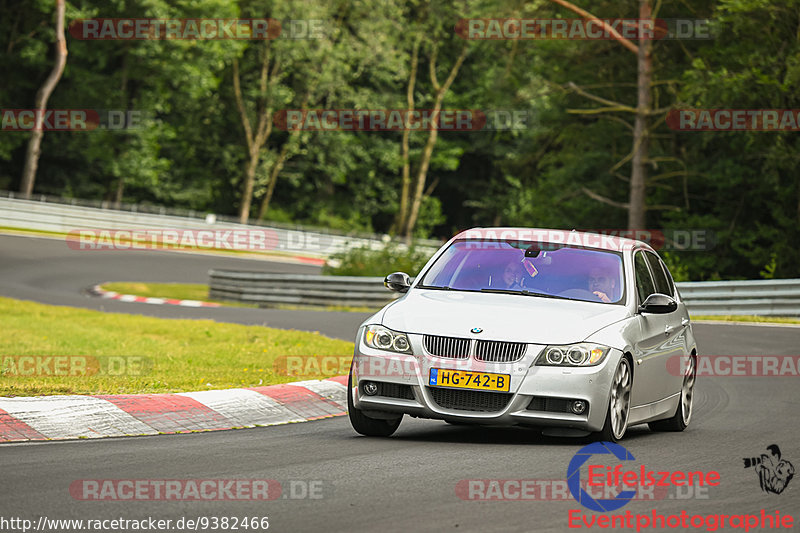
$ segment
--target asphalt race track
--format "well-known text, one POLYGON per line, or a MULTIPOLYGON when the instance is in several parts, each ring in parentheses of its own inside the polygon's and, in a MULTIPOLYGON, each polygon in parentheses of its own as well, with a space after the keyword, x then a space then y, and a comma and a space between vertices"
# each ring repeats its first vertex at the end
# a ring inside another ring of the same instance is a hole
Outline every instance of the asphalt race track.
MULTIPOLYGON (((0 516, 37 520, 41 515, 51 519, 171 519, 207 517, 269 517, 270 531, 567 531, 569 510, 581 509, 586 517, 597 516, 570 498, 558 501, 463 501, 455 491, 460 480, 491 479, 565 480, 569 460, 585 444, 577 440, 546 438, 529 430, 451 426, 442 422, 405 419, 395 435, 389 439, 362 438, 353 432, 346 417, 264 428, 184 435, 0 445, 0 516), (141 480, 207 479, 273 479, 283 483, 283 497, 267 502, 79 501, 70 496, 69 485, 78 480, 130 479, 141 480), (309 483, 317 497, 300 499, 309 483)), ((800 471, 782 494, 762 493, 755 471, 743 468, 743 458, 760 456, 768 445, 779 444, 784 458, 800 468, 800 391, 798 377, 700 377, 695 391, 695 409, 691 425, 684 433, 652 433, 645 427, 633 428, 622 443, 635 457, 635 466, 657 471, 719 471, 722 483, 684 499, 673 488, 657 501, 632 501, 617 512, 649 513, 654 509, 661 514, 735 514, 779 511, 800 518, 800 471)), ((0 295, 42 302, 169 317, 213 317, 218 320, 317 330, 350 339, 360 316, 246 309, 188 309, 92 300, 80 294, 80 289, 99 281, 124 280, 203 282, 208 267, 259 266, 258 262, 176 254, 128 253, 93 255, 70 251, 59 241, 0 236, 0 295)), ((797 355, 800 328, 695 324, 701 355, 797 355)), ((313 268, 263 262, 265 270, 314 272, 313 268)))
POLYGON ((329 312, 226 307, 213 309, 121 302, 89 296, 84 290, 96 284, 113 281, 208 283, 208 270, 213 269, 234 269, 281 273, 319 273, 320 268, 315 266, 254 259, 243 259, 218 255, 141 250, 123 251, 84 251, 68 249, 65 240, 0 235, 0 296, 36 301, 42 303, 86 308, 110 312, 131 313, 166 318, 184 318, 211 319, 226 322, 319 332, 331 337, 352 340, 357 327, 370 313, 329 312))

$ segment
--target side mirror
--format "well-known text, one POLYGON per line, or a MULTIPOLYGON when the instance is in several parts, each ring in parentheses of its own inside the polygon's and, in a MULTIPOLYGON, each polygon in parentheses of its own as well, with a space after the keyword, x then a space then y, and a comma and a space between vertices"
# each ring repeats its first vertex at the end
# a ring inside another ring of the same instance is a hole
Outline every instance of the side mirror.
POLYGON ((647 297, 647 298, 639 307, 639 312, 645 313, 662 314, 667 314, 676 311, 678 306, 676 301, 672 297, 659 293, 654 293, 647 297))
POLYGON ((410 277, 405 272, 395 272, 386 276, 384 280, 384 285, 389 289, 396 292, 404 293, 408 291, 411 285, 410 277))

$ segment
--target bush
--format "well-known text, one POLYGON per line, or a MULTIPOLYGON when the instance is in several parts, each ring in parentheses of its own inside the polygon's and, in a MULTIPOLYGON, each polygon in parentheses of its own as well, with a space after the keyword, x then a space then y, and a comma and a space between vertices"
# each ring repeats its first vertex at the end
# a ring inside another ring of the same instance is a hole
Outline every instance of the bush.
POLYGON ((323 274, 346 276, 384 276, 389 273, 397 271, 405 272, 413 277, 419 272, 432 255, 434 251, 422 251, 413 246, 407 247, 391 243, 378 250, 373 250, 366 246, 352 249, 332 255, 323 269, 323 274))

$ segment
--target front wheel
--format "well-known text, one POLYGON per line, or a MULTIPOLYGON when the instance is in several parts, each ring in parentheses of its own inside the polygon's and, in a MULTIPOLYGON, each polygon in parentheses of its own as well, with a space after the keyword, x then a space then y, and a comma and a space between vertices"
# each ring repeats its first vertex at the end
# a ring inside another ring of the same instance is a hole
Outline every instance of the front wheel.
POLYGON ((348 414, 351 424, 356 432, 366 436, 387 437, 393 434, 399 426, 402 420, 402 414, 396 418, 388 420, 371 418, 363 414, 362 410, 355 408, 353 403, 352 388, 352 369, 348 381, 347 395, 348 403, 348 414))
POLYGON ((630 396, 632 384, 631 362, 624 356, 620 361, 614 375, 611 386, 611 392, 608 411, 603 429, 593 435, 593 439, 612 442, 616 442, 622 439, 626 433, 630 406, 630 396))
POLYGON ((648 424, 649 428, 653 431, 668 431, 677 432, 682 431, 687 427, 691 420, 693 405, 693 391, 696 379, 697 368, 696 364, 696 360, 694 356, 690 356, 685 374, 683 380, 680 402, 671 418, 655 421, 648 424))

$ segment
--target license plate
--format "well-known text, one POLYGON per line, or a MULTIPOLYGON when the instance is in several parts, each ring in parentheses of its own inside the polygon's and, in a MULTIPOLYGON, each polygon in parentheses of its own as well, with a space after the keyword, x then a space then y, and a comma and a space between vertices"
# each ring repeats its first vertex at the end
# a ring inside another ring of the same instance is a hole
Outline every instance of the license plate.
POLYGON ((432 368, 430 371, 429 385, 443 387, 508 392, 510 389, 510 375, 504 374, 484 373, 468 371, 453 370, 432 368))

